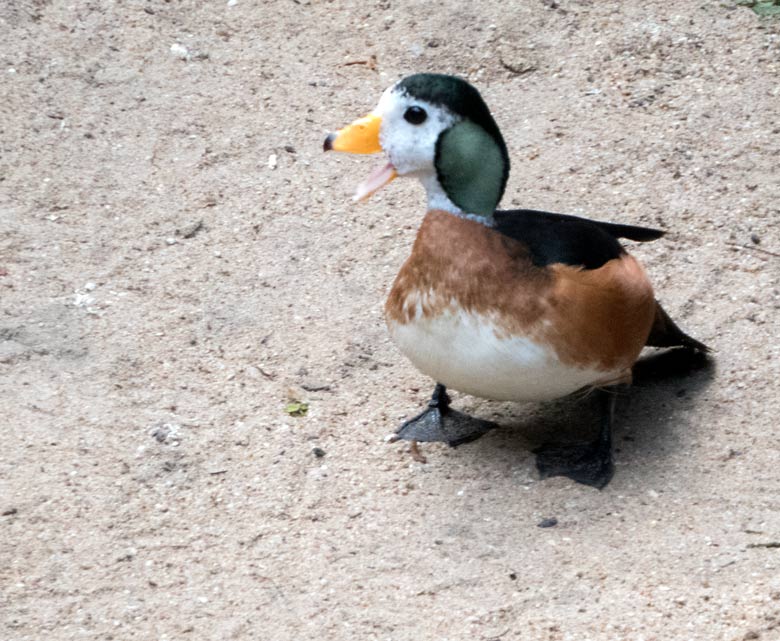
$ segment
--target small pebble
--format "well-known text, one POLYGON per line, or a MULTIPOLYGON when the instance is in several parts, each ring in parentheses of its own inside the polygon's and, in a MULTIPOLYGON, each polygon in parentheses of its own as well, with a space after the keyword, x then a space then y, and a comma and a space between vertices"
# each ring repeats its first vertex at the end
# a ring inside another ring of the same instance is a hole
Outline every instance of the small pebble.
POLYGON ((551 518, 546 518, 541 521, 537 524, 537 527, 542 528, 548 528, 556 526, 558 522, 557 518, 553 517, 549 517, 551 518))
POLYGON ((315 457, 320 458, 324 457, 326 453, 322 448, 318 447, 314 447, 313 449, 312 447, 312 453, 315 457))
POLYGON ((756 233, 752 233, 750 237, 750 239, 753 243, 757 245, 760 244, 761 240, 760 236, 756 233))
POLYGON ((301 386, 304 390, 313 392, 318 391, 330 391, 332 387, 328 383, 314 379, 310 379, 312 380, 307 380, 301 383, 301 386))
POLYGON ((276 169, 278 164, 278 158, 276 154, 271 154, 268 159, 268 167, 271 169, 276 169))
POLYGON ((170 52, 176 57, 182 60, 185 60, 189 58, 189 50, 185 46, 178 43, 174 43, 170 48, 170 52))
POLYGON ((153 427, 150 431, 150 436, 151 436, 160 443, 171 444, 176 444, 180 441, 179 428, 178 424, 168 423, 162 423, 153 427))

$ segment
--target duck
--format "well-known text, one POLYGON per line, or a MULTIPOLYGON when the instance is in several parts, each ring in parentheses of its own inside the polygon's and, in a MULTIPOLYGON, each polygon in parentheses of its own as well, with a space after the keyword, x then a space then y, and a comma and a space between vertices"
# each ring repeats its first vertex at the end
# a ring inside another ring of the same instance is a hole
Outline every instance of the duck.
POLYGON ((398 177, 416 177, 425 189, 428 206, 409 255, 395 278, 385 305, 386 325, 396 345, 418 370, 432 379, 435 387, 427 408, 400 426, 390 440, 410 440, 413 457, 425 462, 417 443, 439 441, 455 446, 477 439, 498 425, 452 408, 448 388, 489 400, 523 402, 549 401, 584 391, 599 394, 600 418, 597 439, 574 444, 546 443, 534 451, 541 478, 560 475, 596 488, 606 487, 614 473, 612 438, 615 404, 621 390, 631 383, 633 367, 645 347, 679 348, 703 355, 710 348, 679 329, 659 303, 643 266, 621 243, 622 238, 643 243, 663 237, 663 230, 529 209, 499 210, 511 167, 507 146, 496 122, 479 91, 462 77, 422 72, 397 81, 385 90, 371 113, 326 136, 323 151, 384 155, 381 164, 356 187, 355 200, 363 201, 398 177))

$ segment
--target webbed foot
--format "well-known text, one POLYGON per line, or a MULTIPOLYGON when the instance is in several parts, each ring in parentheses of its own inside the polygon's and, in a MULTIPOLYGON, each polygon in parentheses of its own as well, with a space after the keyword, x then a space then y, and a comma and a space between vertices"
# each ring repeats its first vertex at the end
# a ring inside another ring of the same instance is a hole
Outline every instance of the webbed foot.
POLYGON ((612 478, 614 471, 611 449, 606 449, 598 442, 585 444, 561 445, 547 444, 535 450, 536 458, 536 465, 542 479, 549 478, 553 476, 565 476, 577 482, 600 489, 604 488, 612 478))
POLYGON ((450 409, 444 413, 438 408, 429 408, 417 416, 402 424, 391 439, 391 443, 398 440, 406 440, 422 442, 444 442, 453 447, 473 441, 477 439, 496 427, 496 423, 475 418, 461 412, 450 409))
POLYGON ((443 385, 437 384, 428 408, 418 415, 402 424, 389 441, 406 440, 412 441, 413 456, 417 454, 416 458, 422 456, 416 446, 416 442, 444 442, 453 447, 473 441, 498 426, 496 423, 472 417, 449 407, 450 400, 443 385))
POLYGON ((614 467, 612 455, 612 427, 614 415, 614 408, 617 394, 615 389, 601 390, 602 412, 600 431, 597 439, 590 443, 566 445, 546 444, 534 450, 537 468, 543 480, 555 476, 565 476, 579 483, 602 489, 609 483, 614 473, 614 467))

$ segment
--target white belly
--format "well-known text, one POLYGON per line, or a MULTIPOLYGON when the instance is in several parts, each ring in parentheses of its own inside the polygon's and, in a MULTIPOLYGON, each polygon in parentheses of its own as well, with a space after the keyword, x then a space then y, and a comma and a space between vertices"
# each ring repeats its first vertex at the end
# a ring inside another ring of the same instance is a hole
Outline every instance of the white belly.
POLYGON ((420 371, 448 387, 480 397, 497 400, 538 401, 559 398, 584 387, 617 377, 618 373, 575 367, 561 363, 553 350, 528 339, 515 337, 501 338, 488 318, 462 312, 446 311, 432 318, 421 318, 419 313, 410 323, 402 324, 388 320, 390 333, 401 350, 420 371))

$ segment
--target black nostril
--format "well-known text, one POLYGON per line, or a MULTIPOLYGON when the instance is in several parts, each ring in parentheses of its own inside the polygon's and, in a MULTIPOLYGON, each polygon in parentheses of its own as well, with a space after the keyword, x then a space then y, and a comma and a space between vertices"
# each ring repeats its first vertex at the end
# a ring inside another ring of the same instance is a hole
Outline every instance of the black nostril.
POLYGON ((323 144, 323 151, 329 151, 333 149, 332 143, 335 139, 337 135, 336 133, 330 133, 326 138, 323 144))

